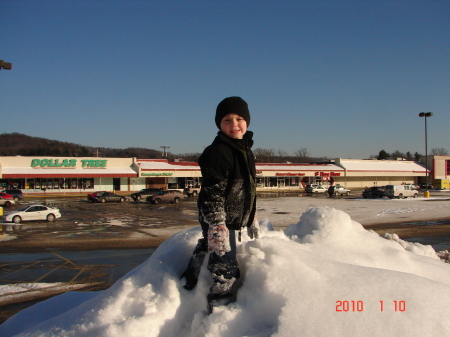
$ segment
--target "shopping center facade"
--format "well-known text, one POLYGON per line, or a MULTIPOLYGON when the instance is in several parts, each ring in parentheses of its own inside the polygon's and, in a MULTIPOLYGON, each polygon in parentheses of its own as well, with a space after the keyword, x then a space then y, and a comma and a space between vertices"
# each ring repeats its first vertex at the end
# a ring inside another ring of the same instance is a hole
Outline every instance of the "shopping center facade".
MULTIPOLYGON (((201 172, 197 163, 177 161, 173 162, 163 159, 114 158, 46 157, 4 156, 0 158, 0 188, 11 189, 15 188, 22 189, 24 193, 62 193, 104 190, 113 190, 119 192, 133 192, 143 188, 182 189, 189 186, 201 186, 201 172)), ((448 178, 450 174, 450 156, 429 156, 427 165, 411 161, 342 159, 338 158, 327 163, 296 164, 288 163, 258 163, 256 167, 257 173, 256 181, 258 190, 274 190, 284 189, 301 190, 308 184, 321 184, 326 186, 337 184, 356 189, 379 185, 410 183, 417 184, 426 181, 428 167, 429 181, 443 187, 448 186, 448 178)))

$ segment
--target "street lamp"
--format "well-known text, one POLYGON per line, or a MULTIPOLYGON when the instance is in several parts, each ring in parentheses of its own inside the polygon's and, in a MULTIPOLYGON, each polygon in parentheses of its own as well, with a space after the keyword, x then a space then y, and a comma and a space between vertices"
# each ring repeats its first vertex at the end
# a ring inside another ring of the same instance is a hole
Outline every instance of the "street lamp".
POLYGON ((428 189, 429 182, 428 175, 428 167, 427 148, 427 117, 430 117, 434 114, 431 112, 421 112, 420 114, 419 112, 419 117, 424 117, 425 121, 425 149, 426 157, 425 161, 426 169, 426 196, 424 197, 428 197, 429 196, 428 189))

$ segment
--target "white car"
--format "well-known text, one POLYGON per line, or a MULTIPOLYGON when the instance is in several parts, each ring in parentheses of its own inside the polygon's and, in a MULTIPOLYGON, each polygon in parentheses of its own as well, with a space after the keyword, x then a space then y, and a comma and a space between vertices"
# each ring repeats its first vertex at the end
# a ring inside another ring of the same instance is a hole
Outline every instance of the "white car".
POLYGON ((16 211, 6 213, 3 217, 3 220, 8 222, 19 223, 22 221, 42 220, 51 221, 49 222, 55 221, 56 218, 60 218, 62 216, 58 208, 45 206, 41 205, 28 205, 16 211))
POLYGON ((321 185, 314 184, 312 185, 307 185, 305 189, 306 192, 309 193, 327 193, 327 190, 329 190, 321 185))

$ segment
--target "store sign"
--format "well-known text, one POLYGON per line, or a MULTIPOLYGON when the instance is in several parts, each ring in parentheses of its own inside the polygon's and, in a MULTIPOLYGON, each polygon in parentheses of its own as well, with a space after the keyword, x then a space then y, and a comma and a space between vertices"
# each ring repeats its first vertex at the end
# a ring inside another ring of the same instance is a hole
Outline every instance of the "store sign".
POLYGON ((315 172, 314 174, 315 176, 326 177, 331 177, 340 176, 341 174, 342 173, 330 172, 315 172))
MULTIPOLYGON (((72 168, 77 166, 77 159, 62 159, 56 158, 58 159, 32 159, 31 163, 31 167, 48 167, 52 168, 56 167, 61 168, 72 168)), ((107 168, 107 160, 100 160, 82 159, 80 161, 83 168, 107 168)))
POLYGON ((141 173, 141 176, 171 176, 174 174, 172 173, 141 173))
POLYGON ((305 173, 276 173, 276 176, 305 176, 305 173))

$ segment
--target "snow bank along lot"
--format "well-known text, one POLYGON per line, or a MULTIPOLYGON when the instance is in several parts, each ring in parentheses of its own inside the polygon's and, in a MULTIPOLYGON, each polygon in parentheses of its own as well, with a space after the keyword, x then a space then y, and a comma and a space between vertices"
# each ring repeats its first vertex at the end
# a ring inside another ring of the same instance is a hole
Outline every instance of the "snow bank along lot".
POLYGON ((199 336, 401 336, 450 336, 450 321, 447 314, 450 303, 450 265, 442 261, 431 247, 403 241, 391 234, 384 238, 373 232, 365 230, 357 220, 365 216, 383 219, 380 223, 388 223, 393 218, 414 213, 420 220, 422 213, 443 214, 448 211, 449 201, 434 202, 427 200, 381 200, 369 203, 349 203, 350 210, 337 210, 347 201, 343 199, 334 200, 335 208, 321 205, 331 199, 309 198, 310 205, 298 206, 299 198, 292 198, 284 203, 281 197, 275 201, 262 199, 258 204, 262 234, 259 240, 250 240, 244 234, 238 250, 243 283, 238 293, 237 302, 217 309, 212 315, 206 315, 206 297, 211 279, 204 265, 197 287, 191 291, 185 290, 179 277, 184 269, 201 233, 198 227, 182 231, 167 239, 146 262, 126 275, 107 290, 96 292, 68 292, 37 304, 18 313, 0 326, 1 336, 199 336), (275 221, 280 228, 285 223, 292 223, 284 230, 273 230, 275 221))

